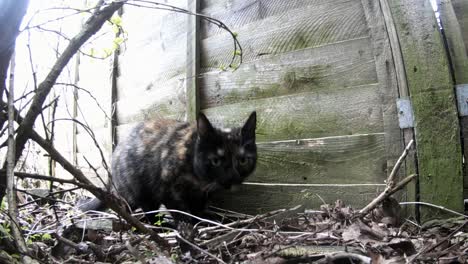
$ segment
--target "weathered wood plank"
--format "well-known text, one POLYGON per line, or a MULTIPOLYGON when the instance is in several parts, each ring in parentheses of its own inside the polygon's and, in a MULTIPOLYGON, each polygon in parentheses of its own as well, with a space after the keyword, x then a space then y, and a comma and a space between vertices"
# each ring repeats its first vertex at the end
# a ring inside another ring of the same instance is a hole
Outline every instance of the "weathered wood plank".
MULTIPOLYGON (((200 108, 199 101, 199 77, 198 79, 200 60, 200 47, 199 43, 200 39, 199 29, 200 25, 198 16, 190 16, 187 21, 187 47, 186 70, 186 80, 185 78, 186 86, 186 119, 192 121, 196 120, 200 108)), ((187 4, 189 12, 198 13, 200 1, 196 0, 188 0, 187 4)))
POLYGON ((298 183, 332 184, 365 183, 385 183, 387 166, 384 133, 372 134, 332 137, 258 143, 258 152, 257 171, 247 180, 253 182, 298 183))
MULTIPOLYGON (((384 18, 379 4, 374 0, 361 0, 362 4, 364 8, 364 12, 370 29, 370 34, 372 41, 372 50, 375 60, 375 65, 380 86, 381 96, 381 101, 383 116, 383 121, 385 136, 385 152, 383 155, 386 159, 388 169, 386 174, 390 174, 397 160, 401 154, 403 148, 402 143, 402 135, 399 127, 396 103, 398 96, 398 86, 392 52, 384 18)), ((405 169, 399 169, 399 175, 404 175, 405 169)))
POLYGON ((136 122, 153 118, 160 117, 182 119, 184 118, 186 109, 185 85, 184 80, 185 75, 178 76, 166 82, 155 84, 155 89, 151 89, 143 92, 137 92, 126 97, 119 97, 121 98, 117 103, 117 117, 119 121, 119 125, 136 122))
MULTIPOLYGON (((460 134, 452 82, 444 47, 431 5, 429 1, 410 1, 390 0, 393 15, 397 28, 405 64, 406 72, 414 110, 416 127, 415 132, 418 155, 419 183, 419 192, 421 201, 428 202, 459 211, 463 211, 463 185, 460 134)), ((421 218, 425 219, 437 217, 440 211, 423 207, 421 218)))
POLYGON ((463 38, 464 40, 466 52, 468 55, 468 1, 464 0, 452 0, 453 7, 461 29, 463 38))
POLYGON ((239 190, 235 192, 229 192, 219 196, 213 201, 216 201, 215 205, 221 207, 244 213, 253 214, 263 213, 277 209, 287 208, 291 208, 298 205, 302 205, 308 209, 318 209, 323 203, 321 197, 327 203, 333 204, 338 199, 343 200, 346 204, 356 208, 360 208, 364 206, 374 198, 377 194, 383 190, 384 186, 380 185, 344 185, 291 186, 271 186, 247 185, 245 184, 240 186, 239 190))
MULTIPOLYGON (((231 29, 238 32, 238 39, 242 44, 244 52, 243 57, 245 63, 267 54, 274 54, 332 43, 367 36, 368 30, 361 4, 357 1, 344 1, 332 0, 327 4, 316 6, 306 6, 273 16, 268 17, 257 22, 246 25, 241 28, 231 29)), ((227 66, 232 56, 233 43, 231 38, 226 32, 203 40, 202 45, 202 59, 201 63, 202 73, 206 68, 210 69, 222 66, 227 66)))
POLYGON ((344 135, 374 133, 379 133, 383 131, 382 113, 380 103, 380 97, 377 84, 373 84, 328 91, 319 91, 255 100, 234 104, 211 108, 203 110, 214 124, 227 126, 240 125, 252 110, 257 110, 257 138, 258 142, 281 140, 322 137, 337 135, 344 135))
MULTIPOLYGON (((455 84, 468 84, 468 61, 466 45, 463 39, 463 33, 456 15, 452 1, 448 0, 442 0, 439 5, 440 19, 444 31, 451 60, 451 64, 453 71, 453 75, 455 84)), ((468 117, 461 117, 460 121, 462 129, 462 138, 464 149, 465 161, 468 156, 468 117)), ((468 189, 468 176, 465 162, 464 187, 468 189)), ((465 1, 466 8, 468 13, 468 1, 465 1)), ((465 192, 463 196, 468 197, 468 193, 465 192)), ((468 36, 468 26, 465 34, 468 36)), ((463 8, 463 6, 459 6, 459 8, 463 8)))
MULTIPOLYGON (((400 98, 409 98, 409 94, 404 63, 398 36, 388 0, 380 0, 379 2, 383 18, 385 22, 385 27, 388 35, 388 39, 390 44, 397 82, 398 92, 400 98)), ((416 153, 415 148, 411 149, 404 165, 401 171, 405 171, 406 175, 416 174, 416 153)), ((409 200, 416 200, 417 194, 416 185, 414 180, 407 185, 405 191, 409 200)), ((412 128, 408 128, 406 129, 402 129, 403 145, 405 145, 414 138, 414 132, 412 128)), ((418 216, 419 212, 413 207, 407 205, 407 215, 413 215, 418 216)))
MULTIPOLYGON (((133 94, 147 90, 157 89, 158 84, 185 73, 186 69, 187 29, 187 15, 173 12, 130 6, 126 5, 124 14, 122 18, 125 31, 129 33, 128 38, 122 48, 119 58, 119 68, 120 74, 117 83, 119 98, 125 98, 133 94)), ((173 0, 166 3, 186 8, 187 1, 182 0, 173 0)))
POLYGON ((439 7, 440 17, 441 23, 444 29, 445 36, 447 41, 447 44, 451 58, 452 67, 454 71, 455 84, 463 84, 468 83, 468 58, 465 45, 463 38, 463 33, 461 29, 455 13, 454 9, 450 0, 441 0, 439 7))
POLYGON ((203 88, 201 95, 202 108, 212 107, 244 101, 318 90, 328 90, 378 82, 369 38, 366 37, 317 47, 284 53, 259 59, 243 64, 235 71, 216 71, 203 74, 200 81, 203 88))
MULTIPOLYGON (((287 13, 290 9, 302 8, 308 5, 317 7, 318 5, 329 4, 330 0, 297 0, 293 1, 273 0, 266 1, 248 0, 233 0, 225 1, 214 0, 216 1, 202 1, 201 13, 220 20, 231 28, 238 28, 250 23, 263 19, 267 17, 281 13, 287 13)), ((216 26, 202 21, 202 39, 223 32, 223 30, 216 26)))

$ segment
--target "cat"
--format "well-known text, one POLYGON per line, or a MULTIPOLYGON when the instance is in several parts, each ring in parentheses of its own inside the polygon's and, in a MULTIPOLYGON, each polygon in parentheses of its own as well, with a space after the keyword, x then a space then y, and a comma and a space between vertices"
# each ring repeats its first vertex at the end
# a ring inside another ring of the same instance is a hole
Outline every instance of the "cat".
MULTIPOLYGON (((117 145, 112 157, 112 187, 121 197, 125 198, 132 209, 141 208, 145 212, 159 209, 162 203, 166 208, 184 211, 197 216, 202 215, 212 192, 223 189, 228 189, 233 185, 241 184, 255 169, 257 160, 257 151, 255 139, 256 121, 256 112, 253 111, 243 126, 229 129, 219 129, 214 127, 202 112, 193 124, 174 120, 159 119, 140 123, 134 127, 126 138, 117 145)), ((79 207, 84 211, 105 209, 103 203, 96 198, 92 201, 79 207)), ((190 221, 185 215, 172 213, 174 220, 190 221)))

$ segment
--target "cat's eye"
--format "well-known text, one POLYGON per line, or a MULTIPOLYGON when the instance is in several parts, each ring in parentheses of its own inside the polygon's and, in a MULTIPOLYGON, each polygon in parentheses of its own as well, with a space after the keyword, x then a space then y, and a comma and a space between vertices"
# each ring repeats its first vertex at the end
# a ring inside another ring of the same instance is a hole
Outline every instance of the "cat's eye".
POLYGON ((216 157, 210 159, 211 163, 212 166, 215 167, 219 167, 221 164, 221 159, 216 157))
POLYGON ((238 158, 238 161, 241 166, 243 166, 247 165, 248 161, 248 158, 243 157, 239 157, 241 158, 238 158))

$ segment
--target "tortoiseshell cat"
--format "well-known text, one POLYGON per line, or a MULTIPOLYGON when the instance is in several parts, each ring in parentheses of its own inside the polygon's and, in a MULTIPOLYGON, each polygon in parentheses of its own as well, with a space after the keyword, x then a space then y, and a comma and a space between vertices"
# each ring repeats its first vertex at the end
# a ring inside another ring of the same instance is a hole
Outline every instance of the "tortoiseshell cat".
MULTIPOLYGON (((162 203, 169 209, 175 209, 185 211, 198 216, 204 211, 210 192, 223 188, 229 188, 235 184, 239 184, 254 171, 256 165, 257 153, 255 141, 256 113, 252 112, 243 127, 222 130, 213 127, 204 114, 200 113, 196 123, 192 124, 173 120, 154 120, 138 124, 123 141, 119 143, 113 154, 112 161, 112 170, 113 186, 119 195, 126 199, 129 205, 134 209, 140 207, 145 211, 157 210, 162 203)), ((83 211, 104 209, 103 203, 95 199, 91 202, 80 206, 83 211)), ((173 214, 174 219, 186 219, 183 215, 173 214)))

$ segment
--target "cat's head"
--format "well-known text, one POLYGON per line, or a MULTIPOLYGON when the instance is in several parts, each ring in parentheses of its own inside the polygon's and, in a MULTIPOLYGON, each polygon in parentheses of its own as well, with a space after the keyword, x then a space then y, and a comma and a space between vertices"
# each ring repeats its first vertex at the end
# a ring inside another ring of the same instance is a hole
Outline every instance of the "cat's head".
POLYGON ((242 127, 226 129, 218 129, 213 126, 204 114, 200 113, 197 122, 197 138, 195 146, 194 159, 194 168, 196 175, 205 181, 212 184, 214 183, 225 188, 229 188, 235 184, 239 184, 244 181, 246 177, 254 171, 257 159, 257 150, 255 140, 256 118, 256 113, 254 110, 250 115, 242 127))

